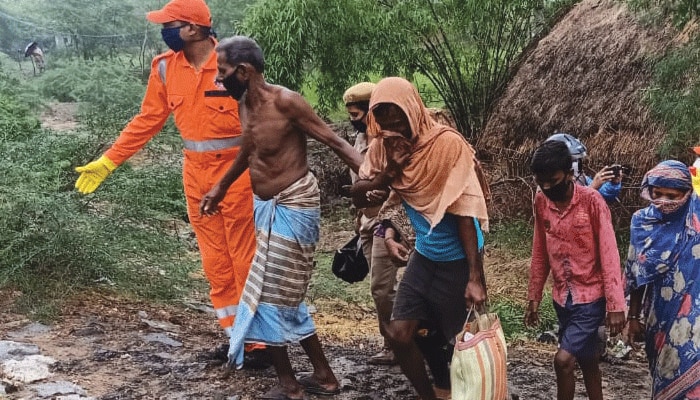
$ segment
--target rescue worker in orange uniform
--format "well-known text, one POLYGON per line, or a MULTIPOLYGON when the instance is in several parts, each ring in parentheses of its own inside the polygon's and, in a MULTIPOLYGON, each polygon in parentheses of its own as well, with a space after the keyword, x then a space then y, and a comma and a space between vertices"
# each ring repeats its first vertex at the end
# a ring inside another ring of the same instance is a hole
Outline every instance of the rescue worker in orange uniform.
MULTIPOLYGON (((189 219, 196 235, 204 271, 211 286, 210 297, 221 327, 229 334, 234 321, 239 301, 256 247, 253 217, 253 197, 248 171, 232 185, 221 204, 221 212, 212 216, 202 216, 199 212, 199 205, 203 197, 231 166, 240 149, 241 133, 237 103, 224 88, 216 85, 217 66, 216 41, 212 34, 210 10, 203 0, 172 0, 161 9, 147 13, 146 18, 151 22, 163 25, 162 36, 170 50, 154 58, 140 113, 130 121, 110 148, 97 160, 75 169, 80 174, 75 186, 83 194, 91 193, 121 164, 133 155, 161 130, 170 114, 174 115, 175 123, 182 137, 184 146, 183 181, 189 219)), ((225 361, 229 349, 219 349, 225 361)), ((263 345, 253 346, 248 350, 265 349, 263 345)))

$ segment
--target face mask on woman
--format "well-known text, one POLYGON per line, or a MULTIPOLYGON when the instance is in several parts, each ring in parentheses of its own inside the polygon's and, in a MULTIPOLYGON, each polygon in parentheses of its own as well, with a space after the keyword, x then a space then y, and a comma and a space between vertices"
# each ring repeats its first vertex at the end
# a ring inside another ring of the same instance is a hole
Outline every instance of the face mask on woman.
POLYGON ((677 211, 683 207, 687 202, 691 194, 691 191, 689 191, 680 199, 675 200, 671 200, 664 198, 651 199, 651 204, 658 208, 661 213, 666 215, 671 214, 677 211))

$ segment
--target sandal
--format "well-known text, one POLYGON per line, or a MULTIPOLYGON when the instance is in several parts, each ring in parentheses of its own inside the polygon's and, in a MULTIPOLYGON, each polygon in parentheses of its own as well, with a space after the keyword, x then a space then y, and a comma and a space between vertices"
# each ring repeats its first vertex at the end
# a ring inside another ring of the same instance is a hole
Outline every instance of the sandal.
POLYGON ((341 390, 339 386, 333 390, 328 389, 324 387, 314 380, 312 374, 311 374, 301 376, 298 380, 299 384, 302 385, 307 393, 319 395, 335 395, 340 393, 341 390))

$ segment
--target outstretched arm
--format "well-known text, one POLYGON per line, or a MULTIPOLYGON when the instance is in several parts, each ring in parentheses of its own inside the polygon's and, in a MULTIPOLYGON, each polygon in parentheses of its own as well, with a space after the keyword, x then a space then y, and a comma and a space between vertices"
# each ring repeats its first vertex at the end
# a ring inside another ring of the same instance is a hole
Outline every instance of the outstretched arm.
MULTIPOLYGON (((388 191, 392 182, 402 173, 403 169, 409 161, 411 146, 404 143, 394 141, 389 144, 384 140, 380 143, 384 148, 386 155, 386 165, 371 179, 363 180, 359 180, 351 187, 351 195, 353 200, 353 204, 358 207, 365 207, 374 205, 372 202, 372 196, 367 194, 374 190, 388 191)), ((371 146, 368 151, 368 155, 375 149, 371 146)), ((372 145, 380 142, 374 141, 372 145)))
POLYGON ((288 108, 287 112, 290 119, 296 127, 310 136, 329 147, 356 173, 358 172, 363 159, 362 155, 345 140, 334 133, 329 127, 313 110, 306 100, 299 94, 288 90, 288 108))
POLYGON ((354 205, 359 208, 369 207, 381 204, 383 200, 378 202, 370 195, 374 191, 389 191, 389 183, 391 180, 383 173, 379 173, 373 180, 365 180, 361 179, 356 181, 352 186, 350 190, 350 194, 354 205))
MULTIPOLYGON (((167 101, 167 97, 164 84, 157 77, 157 68, 152 68, 151 73, 141 108, 141 112, 128 123, 114 143, 99 159, 82 166, 75 168, 80 175, 75 184, 76 189, 83 194, 93 193, 115 169, 139 150, 155 135, 159 132, 166 121, 170 112, 167 101)), ((158 63, 155 59, 152 66, 158 63)))

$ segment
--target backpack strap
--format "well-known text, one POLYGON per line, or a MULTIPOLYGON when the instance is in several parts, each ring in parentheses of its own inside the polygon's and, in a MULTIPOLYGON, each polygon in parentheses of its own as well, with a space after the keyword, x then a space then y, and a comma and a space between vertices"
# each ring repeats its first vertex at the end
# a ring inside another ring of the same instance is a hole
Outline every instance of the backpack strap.
POLYGON ((166 60, 167 59, 163 58, 159 60, 158 65, 158 72, 161 80, 164 85, 166 84, 166 69, 167 65, 166 60))

